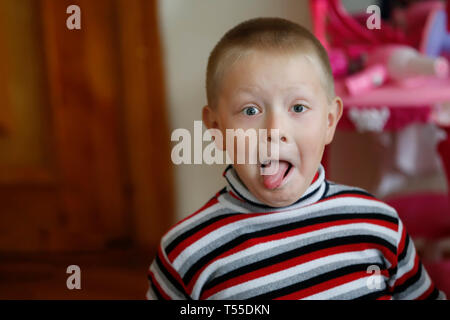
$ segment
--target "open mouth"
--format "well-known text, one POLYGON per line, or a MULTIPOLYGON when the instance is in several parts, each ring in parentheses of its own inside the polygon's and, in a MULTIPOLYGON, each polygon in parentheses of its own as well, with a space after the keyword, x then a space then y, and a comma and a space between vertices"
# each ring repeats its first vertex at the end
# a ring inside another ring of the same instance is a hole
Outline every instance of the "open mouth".
POLYGON ((276 161, 272 160, 261 164, 261 173, 264 184, 266 188, 271 189, 275 189, 281 186, 286 179, 292 171, 293 165, 288 161, 282 160, 276 161))

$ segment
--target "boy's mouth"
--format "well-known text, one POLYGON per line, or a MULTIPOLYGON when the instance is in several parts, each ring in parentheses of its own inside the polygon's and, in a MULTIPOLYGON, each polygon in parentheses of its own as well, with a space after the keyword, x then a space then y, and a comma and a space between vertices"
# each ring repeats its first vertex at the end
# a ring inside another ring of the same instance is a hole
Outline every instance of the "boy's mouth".
POLYGON ((275 189, 279 187, 284 181, 292 171, 293 165, 289 161, 283 160, 275 161, 277 160, 270 160, 261 164, 261 172, 264 186, 269 189, 275 189))

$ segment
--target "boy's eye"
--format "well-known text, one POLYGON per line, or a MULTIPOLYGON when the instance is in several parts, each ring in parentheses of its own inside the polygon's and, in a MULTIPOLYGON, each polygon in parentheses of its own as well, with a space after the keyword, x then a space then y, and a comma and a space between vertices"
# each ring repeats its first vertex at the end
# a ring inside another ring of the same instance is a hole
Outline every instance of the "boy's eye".
POLYGON ((294 104, 296 105, 292 106, 292 111, 296 113, 300 113, 306 110, 306 107, 302 104, 294 104))
POLYGON ((251 116, 255 115, 259 113, 259 111, 256 107, 252 106, 251 107, 247 107, 242 110, 242 112, 246 115, 251 116))

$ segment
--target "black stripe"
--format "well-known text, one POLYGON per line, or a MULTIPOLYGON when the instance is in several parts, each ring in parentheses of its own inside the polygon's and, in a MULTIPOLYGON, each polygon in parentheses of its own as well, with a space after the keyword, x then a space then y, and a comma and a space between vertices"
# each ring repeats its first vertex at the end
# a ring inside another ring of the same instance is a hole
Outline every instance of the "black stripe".
POLYGON ((207 227, 212 224, 216 222, 234 215, 236 215, 236 213, 229 213, 225 214, 219 215, 209 219, 198 225, 188 230, 183 232, 168 244, 165 250, 167 255, 169 255, 181 242, 207 227))
POLYGON ((304 196, 298 200, 294 203, 289 206, 293 206, 301 202, 302 202, 316 194, 320 189, 322 185, 322 182, 318 187, 308 194, 304 196))
POLYGON ((417 272, 403 283, 402 285, 396 286, 394 290, 394 294, 398 294, 403 292, 407 290, 410 286, 414 285, 416 282, 420 280, 422 273, 422 265, 419 261, 419 264, 417 272))
POLYGON ((398 256, 398 263, 403 260, 405 259, 408 249, 408 248, 410 244, 410 237, 406 234, 405 244, 403 250, 398 256))
POLYGON ((429 296, 424 299, 427 300, 436 300, 438 298, 439 294, 439 291, 435 286, 434 289, 429 296))
POLYGON ((281 297, 319 284, 339 277, 348 275, 353 273, 362 271, 366 271, 368 267, 375 264, 358 264, 344 267, 325 273, 303 281, 269 292, 250 298, 249 300, 253 300, 255 299, 262 300, 273 299, 281 297))
MULTIPOLYGON (((358 236, 349 236, 330 239, 314 243, 285 252, 279 254, 238 268, 211 280, 204 286, 204 290, 211 288, 218 284, 239 276, 279 263, 316 251, 335 247, 348 244, 371 243, 381 244, 391 250, 395 250, 395 247, 385 240, 378 237, 372 236, 356 235, 358 236)), ((188 279, 185 274, 186 281, 191 279, 188 279)), ((191 273, 188 277, 192 277, 191 273)))
POLYGON ((156 256, 155 260, 159 268, 166 278, 178 291, 184 295, 187 300, 192 300, 188 294, 185 291, 183 287, 170 273, 164 266, 161 261, 159 255, 156 255, 156 256))
POLYGON ((326 197, 329 190, 330 183, 328 182, 330 181, 325 180, 325 186, 326 184, 324 192, 322 196, 319 200, 319 201, 324 199, 326 197))
POLYGON ((358 190, 354 189, 350 189, 352 190, 345 190, 334 193, 322 198, 322 200, 341 195, 364 195, 372 198, 376 200, 378 199, 373 195, 365 191, 358 190))
POLYGON ((375 300, 385 295, 389 295, 387 288, 382 289, 384 290, 375 291, 365 295, 355 298, 353 299, 356 300, 375 300))
MULTIPOLYGON (((186 284, 190 281, 197 271, 216 257, 250 239, 254 239, 297 229, 310 226, 321 223, 337 221, 345 219, 374 219, 397 223, 397 219, 391 217, 383 214, 375 213, 357 213, 355 214, 335 214, 312 218, 294 222, 288 222, 282 225, 257 231, 250 233, 243 234, 220 246, 205 255, 196 262, 192 264, 183 277, 186 284)), ((392 245, 390 246, 394 249, 393 253, 396 254, 396 248, 392 245)), ((236 230, 237 233, 240 230, 236 230)))

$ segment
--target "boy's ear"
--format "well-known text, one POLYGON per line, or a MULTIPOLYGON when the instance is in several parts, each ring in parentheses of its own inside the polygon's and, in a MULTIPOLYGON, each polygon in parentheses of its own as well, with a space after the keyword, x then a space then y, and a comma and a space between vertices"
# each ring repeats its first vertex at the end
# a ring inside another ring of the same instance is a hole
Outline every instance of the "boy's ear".
POLYGON ((205 105, 202 110, 202 120, 205 126, 210 132, 212 136, 212 138, 215 142, 216 147, 220 150, 225 150, 225 141, 224 141, 222 132, 219 127, 219 123, 217 117, 217 112, 207 105, 205 105))
POLYGON ((342 115, 343 111, 343 102, 341 98, 337 96, 336 96, 331 103, 328 110, 327 119, 328 120, 327 124, 326 145, 327 145, 332 142, 337 125, 342 115))
POLYGON ((216 113, 210 106, 206 105, 205 105, 202 110, 202 120, 207 129, 217 129, 218 127, 217 117, 216 113))

